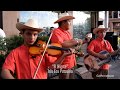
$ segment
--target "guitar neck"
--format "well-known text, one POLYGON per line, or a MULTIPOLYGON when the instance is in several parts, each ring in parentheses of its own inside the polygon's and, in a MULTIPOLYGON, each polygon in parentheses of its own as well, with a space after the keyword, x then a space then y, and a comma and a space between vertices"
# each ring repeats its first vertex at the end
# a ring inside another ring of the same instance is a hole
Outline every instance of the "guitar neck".
POLYGON ((111 56, 119 54, 120 50, 120 49, 119 49, 115 50, 115 51, 110 53, 111 56))

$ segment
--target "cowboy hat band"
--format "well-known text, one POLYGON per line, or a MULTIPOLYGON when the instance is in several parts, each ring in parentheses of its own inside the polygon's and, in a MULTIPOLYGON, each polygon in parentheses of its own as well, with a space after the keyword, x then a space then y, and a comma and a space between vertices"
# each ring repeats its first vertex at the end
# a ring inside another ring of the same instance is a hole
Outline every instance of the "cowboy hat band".
POLYGON ((71 16, 67 13, 63 13, 59 15, 59 19, 54 22, 54 23, 58 23, 62 21, 67 20, 75 19, 75 17, 71 16))
POLYGON ((93 29, 93 33, 96 34, 97 34, 98 31, 107 31, 109 29, 104 27, 106 26, 102 25, 99 25, 98 28, 93 29))
POLYGON ((35 20, 31 19, 29 19, 26 23, 18 22, 16 25, 16 27, 19 31, 27 29, 34 30, 40 32, 44 29, 42 28, 40 28, 38 24, 35 20))

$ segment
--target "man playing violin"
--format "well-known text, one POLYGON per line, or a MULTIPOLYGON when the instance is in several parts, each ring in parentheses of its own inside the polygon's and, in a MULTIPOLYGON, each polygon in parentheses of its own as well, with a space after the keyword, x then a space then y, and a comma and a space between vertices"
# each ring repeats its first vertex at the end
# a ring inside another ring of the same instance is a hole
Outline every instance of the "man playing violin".
POLYGON ((116 55, 119 51, 119 49, 115 51, 113 49, 110 43, 106 40, 104 38, 106 34, 106 32, 108 29, 109 28, 105 28, 104 25, 99 25, 97 29, 96 27, 93 31, 93 32, 97 37, 97 38, 91 41, 87 48, 87 50, 89 54, 89 57, 88 55, 86 56, 84 61, 86 64, 84 65, 89 65, 89 67, 93 65, 91 64, 94 64, 93 68, 98 70, 97 71, 93 73, 92 72, 93 78, 98 78, 96 75, 101 72, 102 72, 103 69, 100 67, 99 67, 97 62, 94 62, 98 59, 97 58, 100 60, 108 59, 112 58, 110 57, 116 55), (87 62, 90 60, 90 56, 92 60, 94 58, 93 62, 89 63, 91 62, 87 62))
MULTIPOLYGON (((70 29, 71 24, 71 20, 76 19, 72 16, 71 16, 67 13, 62 13, 59 15, 59 19, 53 23, 58 23, 59 27, 58 28, 53 30, 51 40, 52 43, 58 43, 62 45, 62 47, 69 48, 71 48, 77 45, 82 43, 82 42, 81 38, 80 40, 77 40, 73 39, 69 31, 70 29)), ((66 65, 66 68, 63 69, 67 70, 75 68, 73 67, 76 66, 76 61, 75 54, 72 54, 72 55, 65 57, 65 60, 60 64, 62 65, 66 65)), ((74 78, 74 74, 72 73, 60 73, 60 79, 72 79, 74 78)))
POLYGON ((65 56, 71 55, 71 51, 65 52, 57 59, 58 58, 50 56, 47 54, 43 55, 45 56, 39 55, 35 56, 37 57, 32 57, 29 52, 29 48, 34 44, 37 39, 38 35, 38 33, 42 31, 43 29, 38 27, 40 26, 38 24, 35 20, 31 19, 29 19, 26 23, 22 24, 24 23, 17 23, 16 26, 17 28, 20 32, 23 37, 24 41, 24 44, 11 51, 9 55, 7 57, 3 65, 1 75, 3 79, 15 79, 14 74, 15 74, 17 79, 47 79, 47 73, 48 67, 52 67, 52 64, 58 64, 63 61, 65 56), (39 69, 38 68, 39 62, 41 59, 41 63, 39 69), (43 58, 43 59, 40 58, 44 57, 43 58))

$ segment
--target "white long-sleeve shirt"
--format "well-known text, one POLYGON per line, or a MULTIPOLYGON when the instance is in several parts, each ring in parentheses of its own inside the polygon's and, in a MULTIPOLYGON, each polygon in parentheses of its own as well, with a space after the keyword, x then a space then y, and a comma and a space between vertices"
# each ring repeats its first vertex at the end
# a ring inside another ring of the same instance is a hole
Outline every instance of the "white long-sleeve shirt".
POLYGON ((6 37, 5 33, 0 27, 0 37, 4 37, 2 38, 6 37))

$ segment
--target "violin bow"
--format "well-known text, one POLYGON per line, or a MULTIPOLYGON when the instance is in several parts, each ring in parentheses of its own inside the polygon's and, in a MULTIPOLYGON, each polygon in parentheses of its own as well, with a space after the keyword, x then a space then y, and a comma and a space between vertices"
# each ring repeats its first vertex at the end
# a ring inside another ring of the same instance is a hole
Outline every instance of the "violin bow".
POLYGON ((38 66, 34 74, 33 78, 34 80, 36 76, 39 69, 40 65, 42 61, 46 51, 51 38, 53 33, 51 31, 51 33, 46 46, 41 58, 38 64, 38 66))

